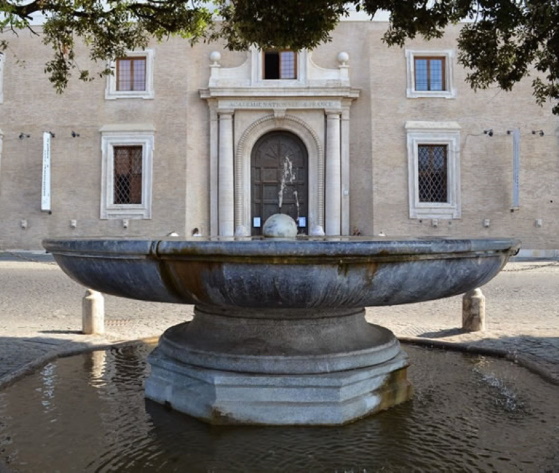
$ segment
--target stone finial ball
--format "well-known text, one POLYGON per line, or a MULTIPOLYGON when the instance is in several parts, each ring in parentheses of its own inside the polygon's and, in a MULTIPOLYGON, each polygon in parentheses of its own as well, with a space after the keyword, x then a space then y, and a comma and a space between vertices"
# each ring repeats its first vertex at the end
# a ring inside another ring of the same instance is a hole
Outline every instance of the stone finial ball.
POLYGON ((209 57, 212 62, 215 63, 219 62, 221 59, 221 55, 218 51, 214 51, 212 52, 211 52, 209 57))
POLYGON ((295 238, 297 234, 297 225, 293 218, 285 214, 274 214, 266 220, 263 226, 263 235, 268 238, 295 238))
POLYGON ((337 57, 338 60, 340 64, 345 65, 349 60, 349 54, 346 52, 340 52, 337 57))

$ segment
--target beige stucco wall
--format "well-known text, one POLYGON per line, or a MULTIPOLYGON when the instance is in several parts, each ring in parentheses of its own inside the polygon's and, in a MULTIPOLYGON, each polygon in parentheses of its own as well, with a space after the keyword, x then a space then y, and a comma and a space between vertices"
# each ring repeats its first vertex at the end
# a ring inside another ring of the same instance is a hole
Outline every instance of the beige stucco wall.
MULTIPOLYGON (((466 72, 458 66, 453 69, 457 91, 456 98, 405 98, 406 80, 406 64, 404 52, 398 48, 379 47, 382 28, 371 28, 369 42, 378 46, 370 55, 371 82, 372 189, 371 196, 374 219, 368 222, 358 219, 359 208, 368 206, 365 199, 353 206, 353 221, 367 233, 383 232, 387 235, 514 236, 523 239, 523 248, 558 248, 559 173, 558 119, 551 114, 549 106, 540 107, 535 104, 529 80, 517 85, 512 93, 494 89, 473 92, 465 82, 466 72), (460 219, 439 221, 439 227, 433 228, 430 220, 409 219, 407 184, 408 177, 405 123, 412 120, 427 121, 455 121, 461 126, 461 182, 462 214, 460 219), (512 211, 513 152, 512 137, 507 131, 516 128, 521 130, 520 209, 512 211), (532 135, 532 130, 544 130, 545 136, 532 135), (494 135, 490 137, 482 132, 487 129, 494 129, 494 135), (483 227, 483 219, 490 219, 490 227, 483 227), (542 228, 536 227, 536 219, 542 219, 542 228)), ((457 30, 449 32, 445 38, 427 43, 412 40, 406 47, 413 49, 451 49, 457 30)))
MULTIPOLYGON (((36 38, 23 33, 18 38, 12 37, 4 68, 4 99, 0 106, 0 129, 4 135, 0 168, 0 249, 38 249, 42 238, 56 236, 162 236, 172 231, 188 236, 195 227, 209 234, 210 193, 209 150, 210 133, 208 104, 198 92, 208 86, 210 51, 221 51, 223 68, 241 65, 249 53, 229 53, 215 44, 191 46, 186 40, 174 39, 152 46, 155 50, 155 99, 104 100, 105 78, 84 84, 73 79, 63 95, 56 94, 43 72, 44 62, 50 51, 36 38), (126 123, 152 123, 155 128, 152 219, 131 221, 125 230, 120 219, 100 220, 101 164, 101 126, 126 123), (40 211, 42 131, 53 131, 56 136, 52 141, 52 215, 40 211), (78 220, 76 229, 69 228, 71 219, 78 220), (30 138, 18 139, 20 132, 31 134, 30 138), (21 229, 20 220, 27 220, 27 229, 21 229), (81 135, 72 139, 71 130, 81 135)), ((474 93, 464 81, 466 72, 455 66, 456 98, 406 98, 406 61, 403 49, 386 47, 380 38, 387 24, 364 22, 342 22, 332 36, 334 41, 313 51, 313 61, 320 67, 335 68, 339 51, 349 52, 351 87, 360 89, 360 97, 352 103, 350 114, 350 227, 364 234, 384 233, 388 236, 514 236, 522 239, 525 248, 559 249, 559 163, 558 120, 547 107, 536 106, 528 80, 509 93, 494 89, 474 93), (436 228, 429 219, 410 219, 408 200, 408 163, 405 125, 406 121, 455 121, 461 126, 461 219, 441 220, 436 228), (506 131, 515 128, 521 129, 520 208, 512 212, 512 138, 506 131), (531 135, 531 130, 544 130, 545 136, 531 135), (494 130, 493 138, 482 133, 489 127, 494 130), (490 227, 483 227, 483 219, 490 219, 490 227), (536 219, 541 219, 542 227, 536 227, 536 219)), ((426 43, 417 40, 409 43, 409 48, 438 50, 453 48, 456 31, 450 31, 445 38, 426 43)), ((235 129, 239 134, 266 111, 246 111, 236 115, 235 129)), ((324 123, 316 111, 299 111, 298 116, 309 121, 313 128, 324 133, 324 123)))

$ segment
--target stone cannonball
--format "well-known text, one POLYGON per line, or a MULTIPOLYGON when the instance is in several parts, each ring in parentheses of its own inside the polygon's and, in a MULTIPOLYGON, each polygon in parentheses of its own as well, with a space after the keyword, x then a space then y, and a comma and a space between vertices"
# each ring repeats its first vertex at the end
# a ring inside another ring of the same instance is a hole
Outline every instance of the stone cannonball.
POLYGON ((266 220, 263 226, 263 235, 268 238, 295 238, 297 234, 297 225, 293 218, 285 214, 274 214, 266 220))

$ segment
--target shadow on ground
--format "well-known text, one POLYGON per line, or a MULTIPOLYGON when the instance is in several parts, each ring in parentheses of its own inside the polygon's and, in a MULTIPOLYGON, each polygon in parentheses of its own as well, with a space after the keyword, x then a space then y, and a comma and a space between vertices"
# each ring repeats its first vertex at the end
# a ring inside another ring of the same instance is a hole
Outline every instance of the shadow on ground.
POLYGON ((102 338, 83 335, 83 339, 76 340, 76 335, 80 332, 68 331, 46 331, 45 333, 65 335, 59 338, 53 337, 0 337, 0 389, 22 377, 40 368, 49 362, 59 357, 72 355, 89 351, 108 348, 113 345, 102 338))
POLYGON ((459 329, 425 332, 418 337, 400 337, 401 342, 443 349, 460 351, 504 358, 516 363, 538 374, 554 384, 559 385, 559 337, 538 337, 529 335, 504 336, 493 338, 483 338, 476 340, 463 340, 459 341, 442 340, 442 338, 469 333, 459 329))

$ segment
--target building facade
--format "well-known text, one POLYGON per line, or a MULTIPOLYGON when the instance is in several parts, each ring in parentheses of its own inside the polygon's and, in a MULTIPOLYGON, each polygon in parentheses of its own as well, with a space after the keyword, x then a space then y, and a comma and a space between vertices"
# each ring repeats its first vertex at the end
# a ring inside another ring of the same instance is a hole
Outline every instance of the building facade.
POLYGON ((56 93, 42 70, 49 51, 36 36, 9 37, 11 47, 0 58, 0 249, 40 249, 43 237, 139 237, 162 238, 168 235, 258 235, 267 216, 277 212, 289 213, 297 220, 300 234, 360 235, 395 237, 517 237, 523 241, 523 250, 535 255, 555 255, 559 245, 559 122, 549 109, 535 104, 529 80, 517 85, 511 93, 495 89, 473 92, 465 82, 466 72, 456 64, 456 29, 449 29, 445 37, 431 41, 411 40, 405 48, 387 47, 381 39, 387 25, 384 21, 342 21, 333 34, 333 41, 312 51, 263 51, 229 52, 216 43, 193 46, 179 38, 153 44, 144 51, 133 51, 114 63, 115 75, 85 83, 74 80, 63 94, 56 93))

